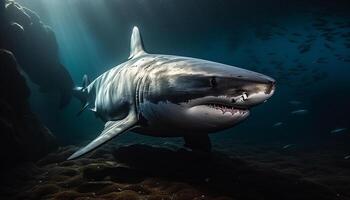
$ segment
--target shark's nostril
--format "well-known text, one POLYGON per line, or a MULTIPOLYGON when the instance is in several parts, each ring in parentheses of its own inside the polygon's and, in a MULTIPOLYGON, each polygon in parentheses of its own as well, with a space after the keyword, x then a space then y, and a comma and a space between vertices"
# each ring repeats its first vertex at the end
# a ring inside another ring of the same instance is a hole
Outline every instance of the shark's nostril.
POLYGON ((236 101, 233 97, 231 100, 231 103, 236 103, 236 101))

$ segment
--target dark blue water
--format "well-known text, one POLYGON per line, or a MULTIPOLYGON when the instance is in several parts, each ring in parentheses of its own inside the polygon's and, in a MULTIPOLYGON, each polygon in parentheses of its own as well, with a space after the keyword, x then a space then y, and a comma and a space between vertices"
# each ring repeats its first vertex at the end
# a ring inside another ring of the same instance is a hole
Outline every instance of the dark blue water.
MULTIPOLYGON (((44 23, 50 25, 55 32, 60 48, 61 61, 67 68, 77 85, 81 85, 81 79, 84 74, 94 78, 114 66, 126 60, 129 54, 129 40, 132 27, 136 25, 140 28, 146 49, 150 53, 170 54, 201 58, 224 63, 260 72, 275 78, 277 82, 277 93, 266 103, 253 109, 251 117, 238 126, 214 136, 214 138, 242 138, 250 140, 281 140, 288 142, 330 140, 339 136, 330 132, 338 128, 350 128, 350 121, 348 116, 350 112, 350 24, 349 7, 345 1, 310 1, 306 4, 302 1, 228 1, 211 1, 139 0, 135 1, 107 0, 39 0, 35 1, 17 0, 23 5, 37 12, 44 23), (294 114, 290 112, 302 109, 308 113, 294 114)), ((64 143, 76 143, 96 137, 102 129, 103 123, 88 111, 79 117, 75 116, 80 107, 80 103, 74 99, 65 110, 57 110, 59 98, 34 91, 31 100, 33 109, 57 136, 64 143)), ((133 140, 135 136, 131 134, 125 134, 122 138, 133 140)), ((348 129, 339 134, 344 135, 350 134, 348 129)), ((145 138, 137 137, 138 141, 145 138)))

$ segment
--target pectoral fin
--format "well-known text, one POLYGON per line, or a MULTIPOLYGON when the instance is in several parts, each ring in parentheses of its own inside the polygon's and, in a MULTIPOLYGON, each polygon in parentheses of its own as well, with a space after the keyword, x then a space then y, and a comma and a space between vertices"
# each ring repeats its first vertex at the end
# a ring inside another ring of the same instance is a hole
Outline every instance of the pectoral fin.
POLYGON ((127 117, 121 120, 115 121, 108 121, 105 125, 105 127, 101 134, 95 139, 86 146, 80 149, 69 157, 68 160, 71 160, 79 157, 97 148, 102 145, 116 136, 121 134, 136 127, 137 119, 136 115, 134 113, 130 113, 127 117))

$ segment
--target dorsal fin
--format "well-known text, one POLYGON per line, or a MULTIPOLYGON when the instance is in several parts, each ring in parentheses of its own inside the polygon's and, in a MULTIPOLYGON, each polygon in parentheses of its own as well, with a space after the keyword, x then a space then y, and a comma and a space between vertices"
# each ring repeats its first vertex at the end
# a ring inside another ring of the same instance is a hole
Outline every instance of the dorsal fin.
POLYGON ((85 74, 84 73, 82 84, 82 88, 85 89, 86 89, 86 88, 90 83, 90 81, 87 75, 85 74))
POLYGON ((146 53, 144 50, 144 48, 140 32, 139 31, 138 27, 134 26, 131 37, 130 50, 130 54, 129 59, 134 58, 135 58, 146 53))

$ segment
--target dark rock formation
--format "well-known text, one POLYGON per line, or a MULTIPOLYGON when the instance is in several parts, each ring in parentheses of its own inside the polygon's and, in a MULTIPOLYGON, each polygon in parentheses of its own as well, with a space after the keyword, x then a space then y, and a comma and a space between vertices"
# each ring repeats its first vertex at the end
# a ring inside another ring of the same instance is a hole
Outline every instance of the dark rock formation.
POLYGON ((42 23, 38 15, 32 11, 12 1, 0 0, 0 48, 7 49, 14 53, 21 67, 30 78, 31 81, 39 85, 42 92, 58 92, 61 96, 61 108, 69 103, 71 95, 71 90, 73 86, 73 82, 68 72, 59 60, 58 47, 54 32, 47 26, 42 23))
POLYGON ((29 106, 29 102, 30 91, 26 84, 25 80, 18 70, 18 66, 15 57, 9 52, 5 50, 0 50, 0 132, 0 158, 2 162, 2 167, 5 168, 17 163, 38 159, 49 152, 51 150, 55 148, 54 138, 51 133, 36 117, 31 111, 29 106))

